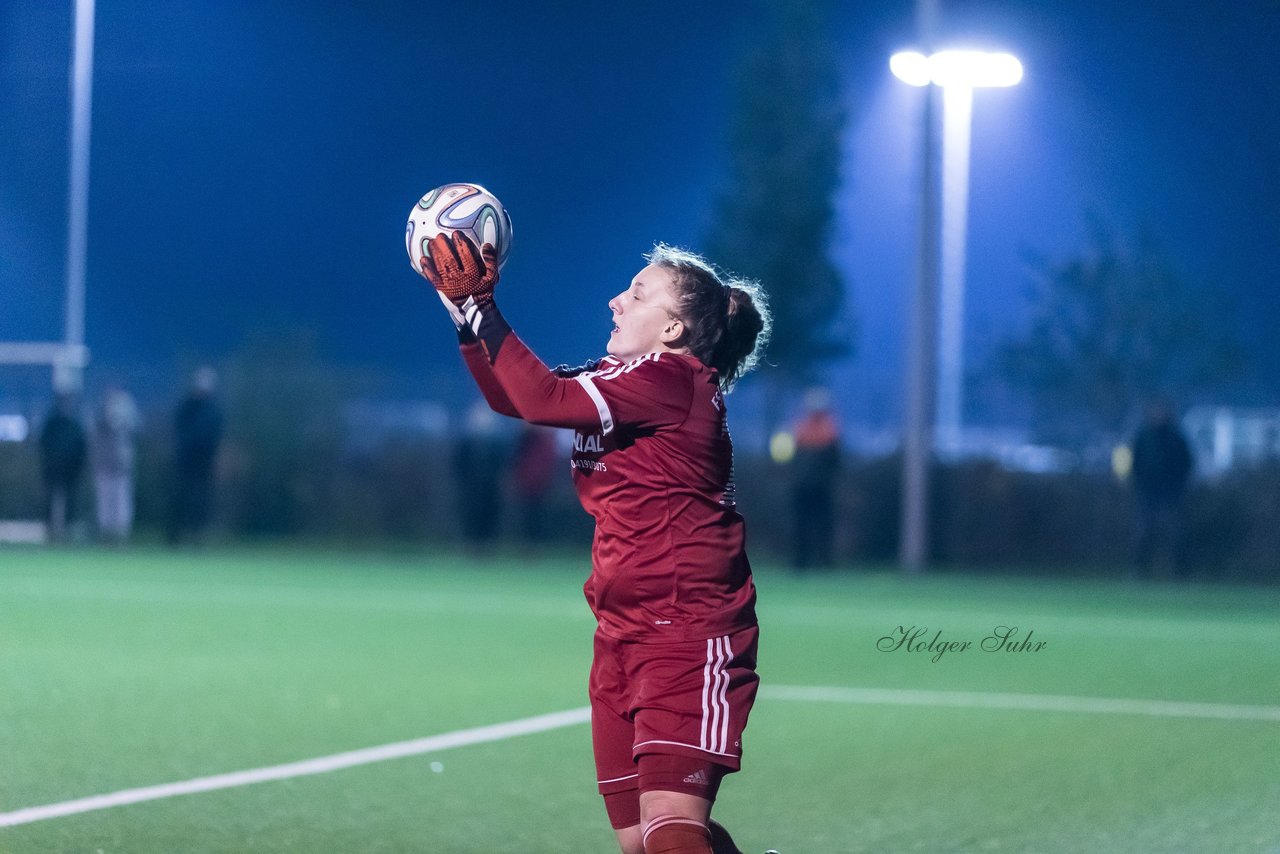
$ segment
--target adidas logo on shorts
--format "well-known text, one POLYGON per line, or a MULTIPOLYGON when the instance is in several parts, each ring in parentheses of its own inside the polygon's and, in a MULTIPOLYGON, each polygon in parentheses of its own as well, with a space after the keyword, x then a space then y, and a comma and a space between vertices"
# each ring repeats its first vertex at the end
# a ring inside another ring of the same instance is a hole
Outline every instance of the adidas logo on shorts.
POLYGON ((700 769, 684 778, 683 782, 698 785, 709 785, 709 780, 704 770, 700 769))

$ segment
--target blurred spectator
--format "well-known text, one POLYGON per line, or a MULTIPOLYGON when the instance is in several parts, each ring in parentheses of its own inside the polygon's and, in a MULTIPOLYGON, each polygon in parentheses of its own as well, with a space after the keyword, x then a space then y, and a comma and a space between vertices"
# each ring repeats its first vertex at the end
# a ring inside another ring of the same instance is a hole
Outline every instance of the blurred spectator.
POLYGON ((42 475, 46 493, 46 518, 49 539, 53 542, 65 542, 76 517, 76 494, 86 459, 86 441, 84 431, 76 415, 76 400, 71 394, 59 393, 39 436, 42 475))
POLYGON ((556 476, 561 469, 562 457, 556 445, 554 429, 526 424, 516 446, 512 471, 512 491, 519 517, 520 533, 524 541, 531 544, 542 544, 548 538, 547 501, 556 476))
POLYGON ((212 368, 204 367, 195 372, 190 390, 178 406, 175 416, 175 490, 168 530, 168 540, 172 544, 195 540, 202 535, 212 516, 214 496, 216 460, 222 436, 223 416, 215 397, 217 376, 212 368))
POLYGON ((836 417, 831 408, 829 393, 823 389, 810 389, 805 395, 804 412, 793 428, 795 444, 792 485, 793 547, 793 565, 798 569, 833 565, 835 532, 835 488, 840 466, 840 431, 836 417))
POLYGON ((1189 444, 1176 422, 1173 406, 1168 401, 1158 400, 1148 405, 1143 424, 1133 439, 1131 474, 1137 502, 1136 514, 1135 575, 1144 578, 1152 573, 1157 561, 1168 561, 1176 577, 1183 577, 1187 574, 1184 498, 1193 463, 1189 444))
POLYGON ((469 410, 464 431, 454 449, 453 466, 459 497, 458 505, 464 538, 469 546, 480 548, 490 545, 497 538, 501 514, 501 478, 503 469, 507 462, 507 450, 499 434, 496 416, 484 401, 479 401, 469 410))
POLYGON ((141 422, 137 406, 132 396, 123 388, 111 387, 107 391, 93 422, 90 445, 95 491, 98 534, 104 542, 123 545, 130 536, 134 515, 134 483, 136 438, 141 422))

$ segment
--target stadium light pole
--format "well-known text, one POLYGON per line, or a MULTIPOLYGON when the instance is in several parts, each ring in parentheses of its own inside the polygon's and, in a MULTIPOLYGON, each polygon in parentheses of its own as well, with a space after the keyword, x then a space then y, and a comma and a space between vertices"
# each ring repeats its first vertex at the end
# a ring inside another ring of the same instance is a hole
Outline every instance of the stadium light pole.
POLYGON ((891 70, 901 80, 916 87, 941 87, 943 94, 943 126, 940 237, 940 326, 938 334, 939 355, 936 424, 939 443, 944 450, 955 451, 960 447, 963 413, 964 335, 963 331, 969 173, 973 93, 974 88, 1009 87, 1019 84, 1024 71, 1018 59, 1010 54, 963 50, 945 50, 926 56, 917 52, 900 52, 890 59, 891 70))
POLYGON ((54 386, 60 390, 79 391, 83 383, 83 369, 88 358, 85 346, 85 302, 91 114, 94 40, 94 0, 75 0, 73 46, 70 81, 71 105, 69 151, 70 155, 66 273, 66 307, 63 355, 54 362, 54 386))
MULTIPOLYGON (((903 52, 892 55, 889 66, 896 77, 910 85, 925 88, 922 128, 921 206, 916 288, 909 327, 903 456, 903 486, 901 515, 900 562, 906 573, 920 572, 928 556, 929 464, 933 447, 936 412, 943 411, 942 437, 951 446, 958 440, 961 406, 964 243, 966 234, 969 132, 973 87, 1015 85, 1022 77, 1021 64, 1012 55, 950 50, 935 53, 903 52), (945 159, 940 192, 935 97, 937 87, 944 91, 945 159), (942 392, 938 401, 939 276, 942 294, 942 392)), ((929 46, 937 25, 937 0, 918 0, 917 13, 921 41, 929 46)))
MULTIPOLYGON (((932 447, 933 403, 936 377, 937 249, 936 233, 938 209, 934 91, 931 87, 925 90, 922 107, 921 192, 916 279, 907 328, 908 342, 905 362, 904 409, 900 520, 899 563, 905 574, 912 575, 922 572, 928 553, 929 467, 932 447)), ((939 15, 939 0, 916 0, 915 17, 919 42, 926 48, 932 45, 939 15)))

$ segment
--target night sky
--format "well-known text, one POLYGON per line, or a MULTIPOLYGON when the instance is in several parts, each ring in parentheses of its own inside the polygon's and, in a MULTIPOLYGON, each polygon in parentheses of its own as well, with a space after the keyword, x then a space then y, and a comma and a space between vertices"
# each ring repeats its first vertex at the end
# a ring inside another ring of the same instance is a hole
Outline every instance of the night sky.
MULTIPOLYGON (((385 378, 384 394, 420 397, 466 385, 448 321, 403 254, 403 218, 418 196, 440 183, 482 182, 506 203, 516 226, 499 298, 515 329, 549 362, 578 361, 601 353, 608 331, 607 299, 623 288, 655 240, 700 247, 724 181, 733 67, 760 22, 756 5, 740 2, 613 4, 562 2, 446 3, 98 0, 86 337, 95 359, 90 381, 110 376, 156 396, 196 359, 222 360, 251 337, 310 333, 324 359, 385 378)), ((958 42, 1014 51, 1025 63, 1025 81, 1015 89, 978 92, 974 107, 968 272, 968 358, 975 363, 1026 317, 1027 252, 1061 256, 1082 249, 1091 215, 1129 235, 1143 228, 1160 239, 1184 276, 1219 289, 1236 304, 1257 379, 1247 402, 1276 404, 1280 385, 1280 127, 1280 4, 1172 1, 1155 4, 1041 1, 943 3, 944 24, 958 42)), ((887 56, 912 42, 912 3, 869 0, 840 4, 836 24, 850 117, 832 256, 845 275, 858 334, 854 357, 831 370, 849 421, 885 425, 899 417, 904 325, 915 243, 917 91, 894 80, 887 56)), ((70 1, 3 0, 0 23, 0 339, 49 339, 61 336, 66 218, 70 1)))

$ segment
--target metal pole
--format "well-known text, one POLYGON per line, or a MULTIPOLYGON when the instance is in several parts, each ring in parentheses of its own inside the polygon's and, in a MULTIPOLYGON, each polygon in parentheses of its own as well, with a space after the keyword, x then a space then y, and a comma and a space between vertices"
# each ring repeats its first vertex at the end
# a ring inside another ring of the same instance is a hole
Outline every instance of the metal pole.
POLYGON ((82 385, 82 360, 72 356, 83 352, 85 333, 85 288, 87 241, 90 142, 94 33, 94 0, 75 0, 72 62, 70 75, 71 103, 70 130, 70 161, 66 274, 66 307, 64 339, 68 356, 54 364, 54 385, 61 390, 78 391, 82 385))
MULTIPOLYGON (((914 575, 923 571, 929 552, 929 467, 932 454, 935 389, 936 385, 939 253, 939 188, 936 116, 936 86, 925 86, 922 122, 920 225, 916 283, 909 324, 904 430, 899 562, 904 572, 914 575)), ((924 54, 931 55, 937 15, 937 0, 917 0, 917 21, 924 54)))
POLYGON ((973 90, 965 85, 943 86, 942 201, 941 222, 939 372, 937 414, 937 444, 946 455, 960 452, 963 426, 965 262, 966 254, 971 119, 973 90))

